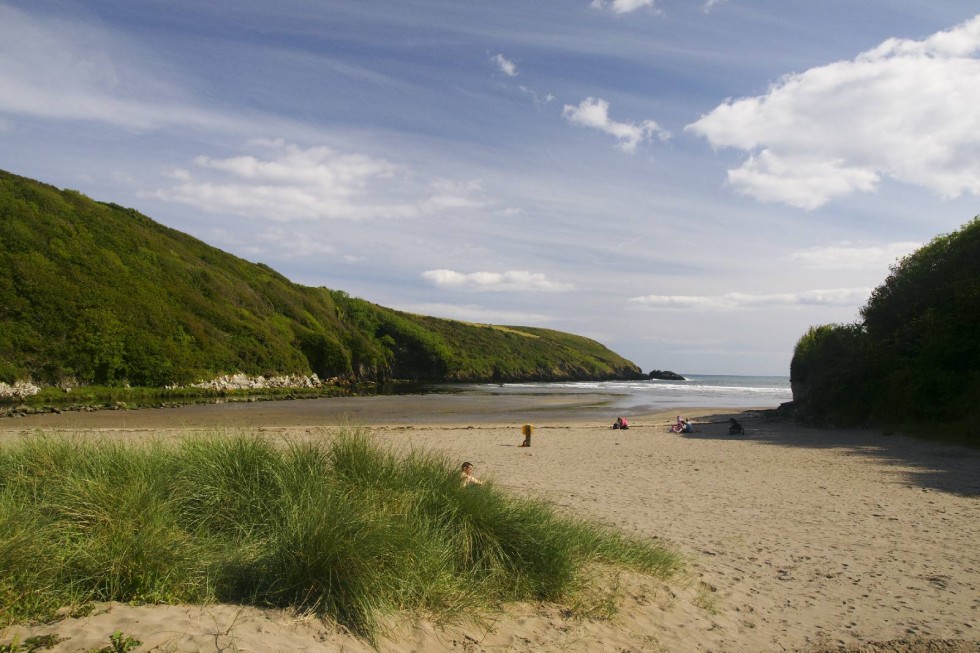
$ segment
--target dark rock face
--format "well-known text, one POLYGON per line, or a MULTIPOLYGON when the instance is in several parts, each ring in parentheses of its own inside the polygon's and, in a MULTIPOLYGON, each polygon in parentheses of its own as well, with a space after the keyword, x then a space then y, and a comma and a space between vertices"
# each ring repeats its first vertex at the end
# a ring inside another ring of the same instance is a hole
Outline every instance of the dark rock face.
POLYGON ((651 370, 646 378, 652 379, 665 380, 680 380, 678 381, 687 380, 683 376, 671 371, 651 370))

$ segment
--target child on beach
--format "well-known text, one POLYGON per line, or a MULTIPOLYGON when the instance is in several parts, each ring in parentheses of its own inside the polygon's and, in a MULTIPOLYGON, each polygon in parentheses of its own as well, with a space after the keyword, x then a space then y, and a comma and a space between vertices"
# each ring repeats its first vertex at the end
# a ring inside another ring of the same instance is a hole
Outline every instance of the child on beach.
POLYGON ((519 447, 531 447, 531 436, 535 427, 531 424, 524 424, 522 427, 522 433, 525 439, 519 447))
POLYGON ((628 421, 623 417, 618 417, 611 427, 614 429, 622 429, 624 430, 629 428, 628 421))
POLYGON ((483 483, 473 475, 473 467, 472 463, 467 461, 462 464, 461 471, 461 483, 464 488, 471 485, 482 485, 483 483))

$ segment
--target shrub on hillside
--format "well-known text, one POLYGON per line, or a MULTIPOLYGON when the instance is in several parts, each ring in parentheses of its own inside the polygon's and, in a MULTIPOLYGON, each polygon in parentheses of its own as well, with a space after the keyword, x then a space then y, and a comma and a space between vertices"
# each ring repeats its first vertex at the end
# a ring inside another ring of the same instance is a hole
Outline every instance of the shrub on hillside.
POLYGON ((798 409, 806 420, 853 424, 874 423, 921 423, 980 419, 980 305, 980 216, 957 231, 937 238, 897 263, 884 283, 875 289, 861 313, 862 322, 852 325, 827 325, 811 329, 797 344, 791 366, 791 380, 798 409))

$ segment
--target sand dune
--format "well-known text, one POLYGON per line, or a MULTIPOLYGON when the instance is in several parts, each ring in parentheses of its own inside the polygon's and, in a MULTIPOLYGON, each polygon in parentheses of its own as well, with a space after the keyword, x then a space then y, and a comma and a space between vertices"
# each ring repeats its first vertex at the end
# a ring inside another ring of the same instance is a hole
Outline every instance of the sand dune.
MULTIPOLYGON (((671 414, 633 416, 631 430, 615 431, 591 418, 557 419, 560 409, 536 414, 533 447, 521 448, 520 420, 491 422, 434 419, 407 411, 399 418, 389 401, 378 424, 359 417, 379 437, 399 447, 437 448, 475 463, 477 475, 518 492, 538 494, 567 510, 667 541, 687 557, 687 575, 668 584, 632 575, 620 579, 621 607, 613 621, 579 620, 550 605, 515 605, 479 623, 438 625, 426 622, 394 623, 379 649, 399 653, 414 651, 980 651, 980 451, 863 431, 818 431, 746 412, 741 418, 749 433, 729 438, 721 414, 701 418, 700 432, 683 436, 665 432, 671 414)), ((19 636, 55 633, 68 638, 52 650, 79 651, 107 645, 109 634, 118 629, 143 641, 140 650, 209 651, 371 651, 370 645, 315 619, 239 606, 143 606, 105 605, 86 616, 1 633, 0 644, 19 636)), ((153 419, 141 425, 139 412, 92 424, 63 424, 38 418, 0 422, 0 442, 35 429, 69 428, 72 432, 112 438, 179 437, 192 427, 169 428, 153 419)), ((296 423, 275 414, 244 423, 276 437, 328 437, 341 420, 296 423)))

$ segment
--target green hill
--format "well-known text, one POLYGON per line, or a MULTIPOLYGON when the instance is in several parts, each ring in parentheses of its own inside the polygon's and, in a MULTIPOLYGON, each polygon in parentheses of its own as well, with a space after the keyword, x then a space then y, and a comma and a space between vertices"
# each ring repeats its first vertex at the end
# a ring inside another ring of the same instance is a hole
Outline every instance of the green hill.
POLYGON ((980 443, 976 425, 980 419, 980 216, 953 233, 940 236, 899 262, 882 285, 875 289, 866 306, 861 311, 862 321, 847 325, 825 325, 811 329, 797 344, 791 366, 791 380, 798 411, 806 420, 836 424, 935 424, 962 421, 971 425, 966 433, 980 443))
POLYGON ((253 375, 309 374, 355 382, 406 379, 432 381, 564 380, 637 377, 640 368, 593 340, 548 329, 478 325, 397 312, 331 289, 298 286, 265 265, 251 263, 160 224, 135 211, 0 171, 0 382, 28 379, 41 384, 123 385, 155 387, 192 382, 237 372, 253 375))

